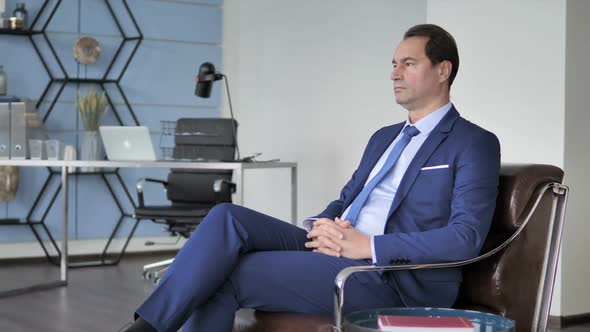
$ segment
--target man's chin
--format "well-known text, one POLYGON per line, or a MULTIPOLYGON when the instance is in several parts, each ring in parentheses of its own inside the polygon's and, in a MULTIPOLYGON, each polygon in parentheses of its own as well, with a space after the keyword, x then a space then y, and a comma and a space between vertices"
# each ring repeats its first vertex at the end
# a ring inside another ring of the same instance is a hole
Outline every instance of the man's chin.
POLYGON ((408 104, 408 102, 407 98, 403 98, 398 96, 396 96, 395 101, 396 99, 396 103, 400 105, 406 107, 404 106, 408 104))

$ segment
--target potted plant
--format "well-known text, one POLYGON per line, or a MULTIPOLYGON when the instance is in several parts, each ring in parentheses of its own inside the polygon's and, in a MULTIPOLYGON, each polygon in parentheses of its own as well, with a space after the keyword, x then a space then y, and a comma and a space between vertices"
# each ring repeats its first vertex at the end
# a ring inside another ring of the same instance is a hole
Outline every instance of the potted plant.
MULTIPOLYGON (((80 160, 100 160, 104 159, 105 155, 104 151, 98 130, 101 118, 108 109, 109 104, 105 93, 98 93, 92 85, 86 95, 77 94, 76 99, 76 107, 81 119, 84 129, 84 134, 81 147, 80 156, 80 160)), ((85 167, 81 171, 90 172, 99 170, 92 167, 85 167)))
POLYGON ((100 124, 100 120, 102 116, 108 109, 108 102, 105 93, 99 94, 93 86, 91 86, 87 94, 83 95, 77 94, 76 101, 76 106, 82 120, 84 129, 87 131, 97 131, 100 124))

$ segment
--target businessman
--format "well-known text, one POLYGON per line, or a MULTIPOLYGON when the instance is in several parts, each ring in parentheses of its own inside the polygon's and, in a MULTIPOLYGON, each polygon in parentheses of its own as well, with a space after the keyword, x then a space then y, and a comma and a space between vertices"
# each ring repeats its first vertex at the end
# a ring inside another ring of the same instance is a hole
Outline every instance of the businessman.
MULTIPOLYGON (((435 25, 424 24, 409 28, 395 51, 391 76, 396 101, 409 112, 405 122, 381 128, 371 137, 357 168, 337 199, 318 215, 304 221, 306 230, 246 208, 230 204, 221 204, 212 209, 178 254, 173 264, 151 295, 136 311, 136 322, 126 331, 175 331, 183 325, 183 331, 231 331, 236 309, 251 308, 267 311, 331 314, 333 309, 333 288, 335 276, 345 267, 372 264, 378 265, 435 263, 467 259, 478 255, 490 227, 496 200, 500 162, 499 142, 493 134, 462 118, 450 100, 450 89, 459 68, 459 57, 454 39, 447 31, 435 25)), ((349 279, 344 311, 383 307, 414 306, 450 307, 456 299, 462 276, 460 267, 446 269, 356 274, 349 279)))

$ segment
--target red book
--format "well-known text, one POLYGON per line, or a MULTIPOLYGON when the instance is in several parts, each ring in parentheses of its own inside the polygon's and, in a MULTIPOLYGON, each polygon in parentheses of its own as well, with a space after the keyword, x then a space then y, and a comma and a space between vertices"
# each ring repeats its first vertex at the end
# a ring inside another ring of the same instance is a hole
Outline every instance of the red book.
POLYGON ((399 332, 474 332, 475 330, 471 321, 463 317, 437 317, 415 316, 404 316, 378 315, 378 326, 380 331, 399 332))

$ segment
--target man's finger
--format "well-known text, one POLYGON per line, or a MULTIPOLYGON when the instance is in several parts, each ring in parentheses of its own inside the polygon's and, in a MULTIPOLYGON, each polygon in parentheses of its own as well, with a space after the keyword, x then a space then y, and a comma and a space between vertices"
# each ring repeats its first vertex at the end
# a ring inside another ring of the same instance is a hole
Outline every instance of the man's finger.
POLYGON ((334 225, 334 221, 327 218, 323 218, 316 220, 313 224, 314 226, 327 225, 325 224, 330 225, 330 224, 334 225))
POLYGON ((318 241, 321 245, 322 246, 328 247, 330 249, 337 252, 341 251, 341 247, 334 242, 333 240, 328 237, 322 236, 318 236, 316 241, 318 241))
POLYGON ((318 248, 322 245, 316 240, 312 240, 314 241, 309 241, 304 244, 306 248, 318 248))
POLYGON ((325 233, 321 235, 332 235, 330 236, 340 239, 344 238, 343 237, 343 233, 341 232, 339 227, 333 224, 331 225, 321 225, 317 228, 325 233))
POLYGON ((325 247, 331 250, 332 251, 337 252, 341 251, 341 247, 328 239, 328 238, 324 237, 320 238, 315 238, 311 241, 306 242, 304 245, 307 248, 314 248, 325 247))
POLYGON ((344 228, 348 228, 352 226, 351 222, 348 220, 343 220, 338 217, 335 218, 335 223, 341 227, 344 228))
POLYGON ((310 239, 316 238, 319 236, 332 237, 331 233, 328 232, 324 229, 317 227, 319 228, 313 229, 307 233, 306 237, 310 239))
POLYGON ((336 252, 325 247, 319 247, 321 248, 314 249, 313 252, 315 252, 325 254, 330 256, 339 257, 341 256, 340 253, 336 252))
POLYGON ((330 219, 326 218, 321 218, 317 220, 312 224, 314 225, 318 224, 333 223, 334 221, 330 219))
POLYGON ((341 232, 341 228, 333 223, 335 222, 331 222, 328 224, 321 224, 313 227, 307 234, 307 238, 311 238, 319 236, 324 236, 331 237, 339 239, 343 239, 345 235, 341 232))

